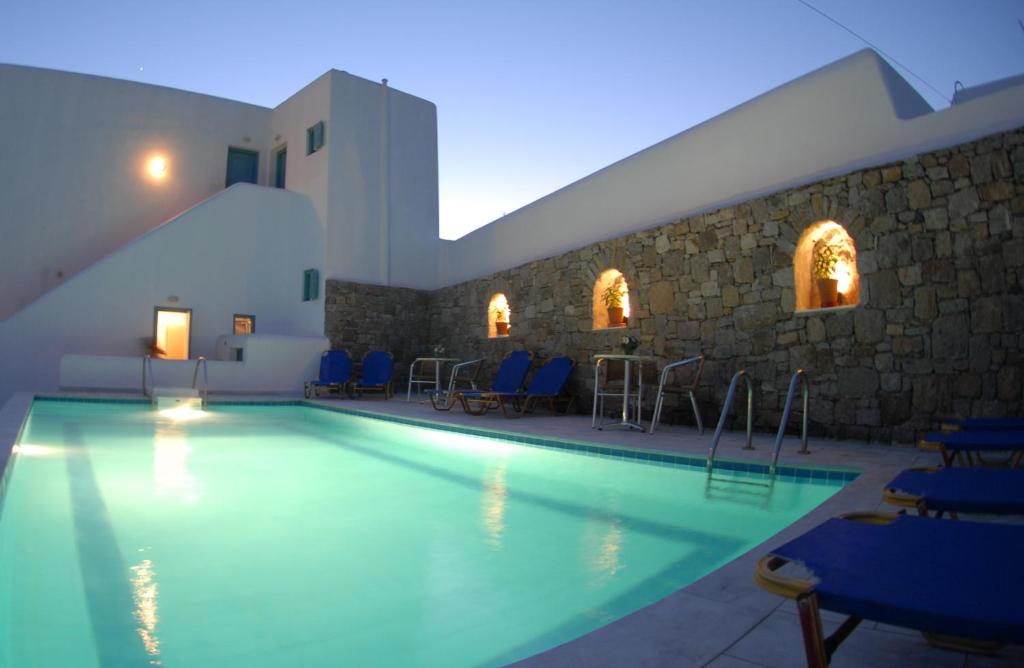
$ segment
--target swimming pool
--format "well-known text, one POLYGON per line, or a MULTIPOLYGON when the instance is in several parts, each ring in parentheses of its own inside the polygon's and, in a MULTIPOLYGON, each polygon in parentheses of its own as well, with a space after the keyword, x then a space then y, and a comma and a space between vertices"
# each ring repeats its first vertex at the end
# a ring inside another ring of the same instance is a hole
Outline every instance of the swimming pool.
POLYGON ((410 426, 303 406, 213 406, 202 419, 180 421, 159 415, 147 405, 37 401, 21 438, 0 515, 0 666, 66 666, 499 665, 553 647, 648 605, 724 564, 780 530, 838 491, 846 474, 776 482, 771 489, 742 480, 707 483, 702 469, 587 453, 410 426))

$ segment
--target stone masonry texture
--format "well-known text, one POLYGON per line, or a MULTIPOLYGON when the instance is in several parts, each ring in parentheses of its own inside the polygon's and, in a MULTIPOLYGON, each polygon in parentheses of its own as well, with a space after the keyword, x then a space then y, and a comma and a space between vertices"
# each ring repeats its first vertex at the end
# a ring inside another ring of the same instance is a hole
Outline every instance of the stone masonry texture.
MULTIPOLYGON (((879 167, 862 170, 694 216, 430 292, 328 281, 325 330, 333 345, 361 353, 368 348, 392 349, 401 368, 439 343, 455 358, 485 357, 484 379, 491 377, 504 353, 522 347, 543 355, 568 354, 578 362, 573 381, 578 410, 590 411, 594 354, 618 351, 620 338, 627 333, 640 339, 639 352, 668 361, 702 353, 707 360, 698 395, 705 424, 715 425, 731 375, 745 367, 755 383, 755 425, 760 432, 777 430, 791 374, 798 368, 806 369, 811 382, 810 420, 812 435, 907 442, 948 416, 1007 416, 1024 414, 1022 396, 1024 349, 1024 128, 879 167), (801 232, 824 218, 840 222, 856 242, 861 288, 861 304, 850 308, 795 313, 792 258, 801 232), (633 311, 627 328, 592 331, 592 294, 599 273, 614 266, 625 275, 633 311), (495 292, 505 292, 513 312, 511 337, 487 339, 487 306, 495 292)), ((742 399, 734 408, 733 427, 745 411, 742 399)), ((798 424, 799 410, 794 409, 791 430, 798 424)))

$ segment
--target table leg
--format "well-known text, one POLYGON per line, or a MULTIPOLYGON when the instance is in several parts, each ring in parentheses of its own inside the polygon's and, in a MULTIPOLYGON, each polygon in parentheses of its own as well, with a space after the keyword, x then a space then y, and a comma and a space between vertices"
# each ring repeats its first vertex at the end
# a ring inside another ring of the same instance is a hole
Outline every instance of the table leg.
POLYGON ((631 379, 631 361, 627 358, 624 362, 623 404, 622 413, 622 425, 629 425, 629 403, 631 379))

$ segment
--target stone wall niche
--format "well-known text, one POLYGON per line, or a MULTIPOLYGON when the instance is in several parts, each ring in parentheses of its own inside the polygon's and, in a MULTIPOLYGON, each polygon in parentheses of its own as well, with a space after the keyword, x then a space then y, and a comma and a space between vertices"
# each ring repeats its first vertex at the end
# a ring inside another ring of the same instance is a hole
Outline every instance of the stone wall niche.
POLYGON ((593 330, 601 329, 625 327, 630 315, 630 307, 628 287, 622 272, 614 268, 610 268, 600 274, 594 285, 592 303, 592 316, 593 330))
POLYGON ((488 338, 501 338, 509 336, 511 325, 511 310, 506 295, 500 292, 494 294, 490 299, 488 308, 487 317, 488 338))
POLYGON ((856 306, 859 302, 859 287, 860 279, 857 267, 855 242, 843 227, 833 220, 824 220, 809 226, 800 237, 794 256, 794 283, 797 312, 828 308, 856 306))

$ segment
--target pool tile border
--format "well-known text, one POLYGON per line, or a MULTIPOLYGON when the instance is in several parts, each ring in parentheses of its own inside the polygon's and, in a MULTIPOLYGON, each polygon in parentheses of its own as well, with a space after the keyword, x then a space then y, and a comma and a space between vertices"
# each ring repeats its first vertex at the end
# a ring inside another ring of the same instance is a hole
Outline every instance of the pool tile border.
MULTIPOLYGON (((572 451, 586 455, 640 461, 656 464, 689 468, 705 469, 706 459, 662 451, 597 445, 583 441, 555 438, 548 438, 509 431, 471 427, 426 419, 390 415, 340 405, 335 406, 298 399, 264 400, 214 400, 209 401, 210 406, 300 406, 409 426, 413 426, 540 447, 572 451)), ((800 481, 833 486, 842 486, 856 479, 861 472, 847 469, 827 468, 812 468, 788 465, 778 465, 775 479, 786 482, 800 481)), ((715 466, 715 476, 736 479, 767 480, 769 468, 766 464, 727 459, 718 459, 715 466)), ((36 396, 33 401, 50 402, 133 404, 149 404, 146 399, 46 396, 36 396)))
MULTIPOLYGON (((706 460, 702 458, 654 450, 635 450, 624 447, 611 447, 567 439, 549 438, 499 430, 470 427, 425 419, 389 415, 342 406, 334 406, 300 400, 291 403, 329 412, 334 412, 399 424, 512 442, 527 445, 573 451, 578 453, 681 467, 705 469, 706 460)), ((813 483, 842 486, 857 478, 861 473, 850 469, 800 467, 788 465, 779 465, 776 470, 776 480, 789 482, 804 481, 813 483)), ((715 474, 734 478, 768 479, 769 466, 765 464, 718 458, 715 465, 715 474)), ((249 402, 216 402, 220 404, 229 403, 233 405, 244 404, 249 402)))

